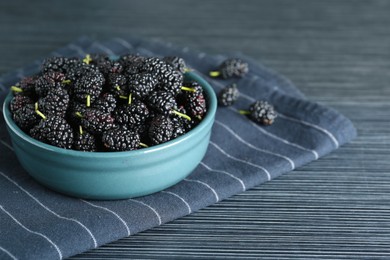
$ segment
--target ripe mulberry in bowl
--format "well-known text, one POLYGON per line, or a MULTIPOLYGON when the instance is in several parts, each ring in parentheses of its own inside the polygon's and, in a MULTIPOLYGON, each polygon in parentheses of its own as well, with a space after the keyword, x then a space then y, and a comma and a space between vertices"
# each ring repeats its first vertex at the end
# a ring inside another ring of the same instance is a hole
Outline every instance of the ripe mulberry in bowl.
POLYGON ((58 192, 81 198, 111 200, 142 196, 163 190, 177 183, 189 175, 200 162, 206 153, 217 106, 217 100, 212 88, 203 78, 192 72, 184 72, 182 63, 177 63, 178 58, 148 58, 145 66, 145 58, 131 55, 124 56, 117 60, 95 55, 83 59, 63 58, 49 59, 43 64, 41 73, 22 80, 12 88, 3 105, 3 113, 16 155, 23 168, 38 182, 58 192), (204 102, 203 109, 196 102, 204 102), (202 92, 201 101, 196 94, 202 92))

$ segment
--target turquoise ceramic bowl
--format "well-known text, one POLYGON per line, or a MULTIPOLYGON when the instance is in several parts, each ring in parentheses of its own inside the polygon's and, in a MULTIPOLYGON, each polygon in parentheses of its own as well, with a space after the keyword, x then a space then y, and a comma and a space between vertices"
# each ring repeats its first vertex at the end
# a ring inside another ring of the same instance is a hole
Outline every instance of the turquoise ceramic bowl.
POLYGON ((138 150, 122 152, 84 152, 59 148, 43 143, 32 138, 19 129, 12 119, 9 106, 12 95, 8 95, 4 103, 3 110, 4 116, 14 149, 19 161, 25 170, 36 180, 45 186, 62 193, 81 198, 107 200, 131 198, 150 194, 167 188, 179 182, 189 175, 200 162, 204 156, 208 146, 212 127, 214 120, 217 104, 215 93, 209 84, 196 74, 190 72, 185 75, 190 79, 198 81, 202 86, 207 94, 208 112, 200 124, 187 133, 171 141, 158 145, 138 150))

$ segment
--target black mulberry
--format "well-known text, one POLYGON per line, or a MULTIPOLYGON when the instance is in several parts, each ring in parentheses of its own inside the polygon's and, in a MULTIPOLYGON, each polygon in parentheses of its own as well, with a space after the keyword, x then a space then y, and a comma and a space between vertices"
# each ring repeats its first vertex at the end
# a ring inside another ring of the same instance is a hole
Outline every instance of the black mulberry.
POLYGON ((105 81, 103 74, 98 71, 89 71, 89 72, 80 77, 76 82, 74 86, 73 95, 81 102, 87 102, 88 104, 88 100, 89 98, 91 103, 95 101, 94 100, 98 98, 101 93, 102 92, 105 81))
POLYGON ((220 78, 226 79, 234 77, 243 77, 249 70, 248 63, 245 62, 238 58, 229 58, 222 62, 219 66, 218 70, 216 71, 211 71, 210 74, 211 77, 222 77, 220 78))
POLYGON ((152 119, 150 123, 150 126, 148 132, 149 137, 153 144, 160 144, 168 141, 172 139, 173 131, 173 125, 171 119, 163 115, 158 115, 152 119))
POLYGON ((28 104, 33 104, 34 102, 29 96, 19 95, 13 97, 10 103, 10 111, 13 113, 20 109, 28 104))
POLYGON ((35 92, 36 92, 38 96, 42 97, 46 96, 51 90, 64 86, 62 82, 65 80, 65 75, 62 73, 54 71, 50 71, 46 73, 37 78, 35 82, 35 92))
POLYGON ((81 120, 82 116, 83 115, 89 110, 92 108, 88 108, 85 103, 80 103, 74 100, 71 100, 69 103, 66 115, 66 119, 67 118, 69 123, 73 126, 77 126, 81 124, 81 120))
POLYGON ((70 149, 72 148, 73 140, 73 131, 71 127, 64 118, 53 116, 46 119, 42 119, 39 124, 33 127, 30 131, 30 135, 34 138, 45 143, 56 146, 61 148, 70 149))
POLYGON ((117 97, 123 96, 127 96, 128 94, 127 78, 123 75, 122 74, 110 73, 107 78, 107 82, 106 87, 109 92, 113 94, 117 97))
POLYGON ((169 64, 175 69, 181 73, 185 73, 187 69, 187 67, 184 59, 176 56, 167 56, 162 59, 162 60, 169 64))
POLYGON ((42 65, 42 70, 45 74, 47 72, 54 71, 64 73, 66 73, 71 68, 77 64, 81 63, 79 59, 77 58, 57 57, 51 57, 46 59, 45 59, 42 65))
POLYGON ((30 76, 24 78, 14 86, 10 87, 13 92, 14 96, 20 95, 27 96, 33 98, 36 96, 35 87, 36 81, 38 77, 36 76, 30 76))
POLYGON ((22 130, 27 131, 35 125, 38 124, 41 118, 36 112, 35 109, 35 105, 33 104, 27 104, 13 113, 13 119, 14 121, 22 130))
POLYGON ((184 105, 187 111, 191 117, 202 118, 203 118, 205 114, 207 111, 206 100, 204 94, 203 89, 197 82, 193 82, 189 84, 187 83, 185 87, 190 86, 191 91, 183 91, 183 92, 180 98, 179 96, 180 102, 183 106, 184 105))
POLYGON ((84 112, 86 113, 81 115, 81 123, 82 127, 92 134, 102 134, 102 133, 115 127, 114 120, 114 119, 110 114, 103 111, 95 110, 96 109, 91 109, 84 112))
MULTIPOLYGON (((183 118, 179 117, 171 117, 172 124, 173 128, 172 139, 176 138, 186 133, 186 131, 185 124, 188 122, 184 122, 183 118)), ((179 111, 185 114, 185 111, 180 111, 180 108, 179 111)), ((185 121, 187 121, 186 119, 185 121)))
POLYGON ((144 103, 136 99, 131 102, 131 104, 124 104, 120 106, 114 111, 113 116, 115 120, 118 124, 123 125, 127 128, 133 128, 138 127, 145 123, 147 120, 149 116, 149 111, 147 107, 144 103))
POLYGON ((75 82, 81 77, 86 74, 91 73, 95 73, 99 70, 98 69, 96 66, 92 65, 88 65, 84 63, 79 60, 79 62, 75 63, 72 64, 67 70, 65 74, 66 80, 70 81, 70 82, 73 86, 75 82))
POLYGON ((49 116, 54 115, 62 117, 65 117, 66 112, 68 107, 70 98, 69 95, 65 89, 61 87, 59 87, 49 91, 49 92, 46 96, 38 100, 38 108, 43 114, 49 116))
POLYGON ((157 83, 156 79, 152 74, 148 73, 144 73, 140 74, 136 74, 130 75, 127 79, 128 89, 131 94, 141 99, 147 96, 151 92, 154 90, 157 83))
POLYGON ((109 57, 107 55, 99 54, 93 54, 90 56, 91 60, 90 64, 95 65, 100 72, 104 74, 103 75, 107 76, 111 73, 120 73, 123 71, 123 67, 120 63, 115 61, 111 61, 109 57))
POLYGON ((256 101, 249 107, 250 117, 250 118, 256 122, 266 125, 271 125, 274 121, 277 116, 277 114, 272 105, 265 101, 256 101))
POLYGON ((159 80, 158 89, 162 91, 170 92, 171 94, 175 96, 181 92, 181 88, 183 84, 183 74, 180 72, 171 68, 170 68, 162 72, 159 76, 159 80))
POLYGON ((157 57, 150 57, 145 59, 143 64, 144 64, 142 69, 157 76, 158 80, 167 70, 172 70, 173 68, 167 63, 157 57))
POLYGON ((112 93, 103 93, 92 105, 92 109, 94 109, 106 112, 106 113, 110 113, 114 111, 117 105, 117 100, 112 93))
POLYGON ((151 93, 151 94, 148 98, 148 105, 159 113, 162 114, 167 115, 171 114, 173 110, 177 109, 177 105, 176 101, 174 97, 171 93, 162 91, 158 91, 151 93))
POLYGON ((116 128, 110 130, 103 133, 102 140, 103 144, 108 150, 113 151, 126 151, 133 150, 137 149, 140 145, 140 138, 137 132, 122 128, 116 128))
MULTIPOLYGON (((172 115, 171 118, 173 122, 177 122, 175 121, 181 122, 182 127, 184 128, 185 132, 187 132, 194 128, 195 126, 199 124, 200 120, 199 118, 195 117, 191 117, 189 121, 188 118, 180 117, 181 116, 172 115)), ((180 106, 177 111, 181 113, 182 114, 189 114, 184 106, 180 106)))
POLYGON ((93 135, 86 131, 85 131, 80 127, 74 134, 74 139, 72 148, 75 150, 84 151, 97 151, 96 139, 93 135))
POLYGON ((237 100, 239 96, 239 92, 235 83, 232 84, 227 86, 219 92, 218 99, 218 104, 221 106, 230 106, 237 100))
POLYGON ((142 71, 144 66, 144 62, 146 58, 142 56, 133 54, 130 54, 126 55, 122 55, 118 61, 123 67, 123 70, 124 74, 134 74, 138 73, 142 71))

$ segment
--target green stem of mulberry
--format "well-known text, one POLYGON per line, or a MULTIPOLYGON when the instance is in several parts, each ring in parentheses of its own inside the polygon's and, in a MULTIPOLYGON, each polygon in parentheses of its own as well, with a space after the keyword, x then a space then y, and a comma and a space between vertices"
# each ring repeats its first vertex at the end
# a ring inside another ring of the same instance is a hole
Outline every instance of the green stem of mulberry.
POLYGON ((247 110, 239 110, 239 112, 238 110, 239 114, 243 115, 247 115, 251 114, 251 112, 247 110))
POLYGON ((128 97, 128 105, 131 105, 132 101, 132 93, 130 93, 128 97))
POLYGON ((148 148, 149 146, 141 142, 139 144, 141 147, 148 148))
POLYGON ((90 95, 87 95, 86 98, 86 106, 89 107, 90 107, 90 95))
POLYGON ((79 112, 75 112, 75 115, 81 118, 83 117, 81 113, 79 112))
POLYGON ((171 110, 171 112, 175 114, 188 120, 191 121, 191 117, 190 117, 187 115, 179 112, 175 110, 171 110))
POLYGON ((20 88, 16 86, 11 86, 11 90, 14 92, 21 93, 19 92, 23 92, 23 89, 20 88))
POLYGON ((195 92, 196 90, 197 89, 193 88, 183 86, 182 85, 181 90, 192 92, 195 92))
POLYGON ((68 80, 63 80, 62 83, 65 84, 70 84, 71 82, 71 80, 67 79, 68 80))
POLYGON ((41 117, 45 120, 48 118, 43 114, 43 113, 38 110, 38 102, 36 102, 35 105, 35 112, 41 117))
POLYGON ((90 55, 88 53, 83 60, 84 63, 86 64, 90 64, 90 63, 92 60, 90 55))
POLYGON ((193 70, 191 69, 186 67, 185 69, 184 67, 184 73, 191 72, 193 70))
POLYGON ((220 76, 221 73, 218 71, 210 71, 209 74, 209 76, 213 77, 217 77, 220 76))
POLYGON ((127 99, 128 101, 129 106, 132 102, 132 93, 130 93, 129 96, 125 96, 121 95, 118 97, 122 99, 127 99))
POLYGON ((83 135, 83 129, 81 125, 79 125, 79 129, 80 135, 83 135))
POLYGON ((116 85, 115 88, 116 90, 121 91, 121 89, 119 85, 116 85))

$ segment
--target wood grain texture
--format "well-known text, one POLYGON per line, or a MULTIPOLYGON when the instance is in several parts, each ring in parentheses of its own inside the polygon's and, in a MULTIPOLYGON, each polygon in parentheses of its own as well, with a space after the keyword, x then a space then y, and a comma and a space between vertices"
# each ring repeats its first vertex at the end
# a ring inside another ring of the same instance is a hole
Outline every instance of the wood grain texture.
POLYGON ((19 67, 83 35, 101 39, 116 36, 135 35, 160 38, 181 45, 211 53, 241 51, 289 78, 312 100, 334 108, 350 118, 358 129, 358 138, 329 155, 270 182, 199 211, 191 215, 77 256, 72 259, 165 258, 219 258, 223 259, 252 258, 272 259, 333 258, 390 258, 390 116, 390 2, 357 0, 345 1, 279 0, 253 1, 222 1, 156 0, 134 1, 23 1, 0 1, 0 74, 19 67))

